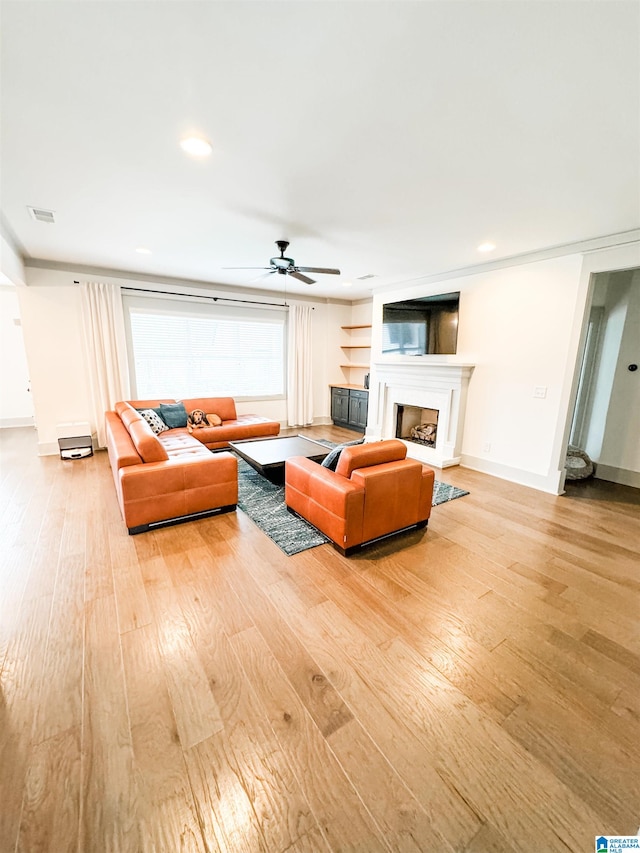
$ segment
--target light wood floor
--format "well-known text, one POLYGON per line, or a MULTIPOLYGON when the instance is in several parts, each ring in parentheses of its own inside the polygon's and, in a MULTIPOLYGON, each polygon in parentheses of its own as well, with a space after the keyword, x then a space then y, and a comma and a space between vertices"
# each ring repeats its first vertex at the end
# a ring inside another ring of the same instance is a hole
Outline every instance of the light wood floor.
MULTIPOLYGON (((636 834, 640 820, 640 633, 638 628, 640 507, 632 489, 553 497, 460 468, 445 470, 440 478, 469 489, 470 495, 435 508, 428 529, 380 545, 347 560, 327 545, 288 558, 241 512, 129 537, 121 519, 105 454, 70 462, 36 456, 34 430, 2 430, 1 439, 0 589, 0 852, 136 853, 383 851, 465 851, 469 853, 575 853, 592 850, 596 834, 636 834)), ((326 427, 306 434, 339 439, 346 433, 326 427)))

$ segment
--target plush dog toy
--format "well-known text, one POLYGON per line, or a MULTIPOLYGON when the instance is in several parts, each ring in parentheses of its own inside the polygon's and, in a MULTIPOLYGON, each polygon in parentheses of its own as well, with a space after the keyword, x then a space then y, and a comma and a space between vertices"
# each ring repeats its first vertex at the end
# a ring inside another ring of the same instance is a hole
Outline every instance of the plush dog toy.
POLYGON ((190 432, 196 429, 208 427, 210 426, 207 416, 203 410, 195 409, 188 415, 187 422, 187 427, 190 432))

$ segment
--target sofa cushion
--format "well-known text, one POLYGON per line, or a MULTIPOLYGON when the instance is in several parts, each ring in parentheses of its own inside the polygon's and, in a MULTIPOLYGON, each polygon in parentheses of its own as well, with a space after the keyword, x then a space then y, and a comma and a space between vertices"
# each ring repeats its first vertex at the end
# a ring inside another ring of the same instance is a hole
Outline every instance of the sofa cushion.
POLYGON ((178 428, 187 426, 187 412, 184 403, 179 402, 171 404, 160 403, 160 415, 169 428, 178 428))
POLYGON ((364 443, 364 436, 360 439, 341 444, 332 449, 325 459, 321 463, 322 466, 327 468, 330 470, 335 471, 341 454, 344 448, 346 447, 358 445, 364 443))
POLYGON ((157 412, 153 409, 140 409, 140 414, 149 425, 153 433, 157 435, 169 429, 167 425, 157 412))

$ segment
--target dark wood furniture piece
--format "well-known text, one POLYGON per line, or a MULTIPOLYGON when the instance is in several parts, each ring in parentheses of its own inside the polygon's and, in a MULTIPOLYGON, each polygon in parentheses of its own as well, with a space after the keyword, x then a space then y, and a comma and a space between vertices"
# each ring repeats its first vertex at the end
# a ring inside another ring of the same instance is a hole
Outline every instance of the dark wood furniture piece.
POLYGON ((361 432, 366 431, 368 410, 368 391, 362 388, 346 385, 342 386, 331 386, 331 417, 334 424, 349 429, 361 432))
POLYGON ((296 436, 282 436, 271 438, 242 440, 229 442, 229 446, 243 459, 261 474, 273 482, 280 483, 284 482, 284 471, 286 459, 296 456, 301 456, 316 462, 321 462, 331 450, 324 445, 303 436, 296 436))

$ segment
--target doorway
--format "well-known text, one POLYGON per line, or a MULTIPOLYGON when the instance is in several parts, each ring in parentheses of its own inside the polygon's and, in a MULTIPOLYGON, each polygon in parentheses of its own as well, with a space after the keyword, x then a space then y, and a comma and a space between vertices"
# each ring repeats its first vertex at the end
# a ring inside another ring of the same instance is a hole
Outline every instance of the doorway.
POLYGON ((640 421, 640 318, 640 268, 598 273, 594 277, 588 323, 570 432, 569 443, 588 455, 595 467, 595 480, 640 488, 640 431, 637 426, 640 421))

